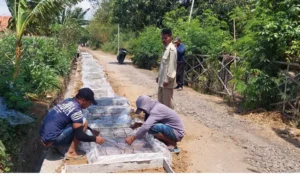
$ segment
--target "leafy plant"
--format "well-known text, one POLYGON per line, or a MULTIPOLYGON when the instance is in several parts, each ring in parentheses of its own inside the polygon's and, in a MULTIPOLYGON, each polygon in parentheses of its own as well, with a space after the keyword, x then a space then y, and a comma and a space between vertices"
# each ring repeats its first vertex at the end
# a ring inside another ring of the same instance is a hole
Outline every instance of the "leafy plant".
POLYGON ((24 141, 23 142, 24 136, 28 132, 28 128, 32 127, 29 123, 29 125, 22 125, 14 126, 10 125, 6 119, 4 118, 0 118, 0 126, 1 124, 0 131, 0 171, 9 172, 11 167, 13 166, 11 159, 11 158, 19 153, 21 149, 21 145, 23 145, 24 141))
POLYGON ((140 33, 139 37, 133 42, 130 48, 134 56, 132 59, 134 64, 141 68, 150 69, 153 67, 157 66, 157 62, 161 53, 163 49, 162 43, 160 39, 160 33, 161 33, 160 29, 159 29, 155 27, 147 27, 144 31, 140 33))
POLYGON ((6 155, 6 149, 4 145, 0 139, 0 173, 3 172, 8 172, 10 171, 10 167, 14 166, 13 165, 10 159, 10 157, 7 153, 6 155))
POLYGON ((46 14, 51 14, 55 9, 76 3, 80 0, 42 0, 40 1, 31 9, 29 5, 30 2, 29 2, 25 0, 16 0, 12 3, 13 9, 13 20, 15 24, 16 36, 16 46, 15 67, 13 77, 15 79, 18 77, 20 70, 21 53, 22 45, 22 38, 27 26, 29 25, 29 23, 33 21, 33 19, 40 15, 42 16, 46 14))

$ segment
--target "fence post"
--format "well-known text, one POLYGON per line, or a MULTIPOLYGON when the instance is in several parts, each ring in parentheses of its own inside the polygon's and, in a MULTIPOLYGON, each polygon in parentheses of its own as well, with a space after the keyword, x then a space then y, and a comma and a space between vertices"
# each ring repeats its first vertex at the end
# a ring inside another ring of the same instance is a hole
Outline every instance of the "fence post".
MULTIPOLYGON (((285 84, 284 93, 284 97, 283 110, 282 112, 284 113, 285 112, 286 98, 286 93, 287 85, 288 77, 286 74, 285 84)), ((289 64, 287 64, 287 74, 289 71, 289 64)))

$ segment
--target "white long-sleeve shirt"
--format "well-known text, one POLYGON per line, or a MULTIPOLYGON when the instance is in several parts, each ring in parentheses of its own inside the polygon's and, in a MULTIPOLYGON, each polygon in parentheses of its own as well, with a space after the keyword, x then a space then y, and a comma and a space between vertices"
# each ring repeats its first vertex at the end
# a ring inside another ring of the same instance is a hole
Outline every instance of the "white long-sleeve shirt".
POLYGON ((164 88, 174 88, 176 84, 176 77, 177 59, 177 52, 176 48, 173 44, 172 42, 167 46, 166 46, 164 51, 162 59, 160 65, 158 73, 158 85, 161 87, 163 87, 163 82, 168 83, 168 86, 164 88))

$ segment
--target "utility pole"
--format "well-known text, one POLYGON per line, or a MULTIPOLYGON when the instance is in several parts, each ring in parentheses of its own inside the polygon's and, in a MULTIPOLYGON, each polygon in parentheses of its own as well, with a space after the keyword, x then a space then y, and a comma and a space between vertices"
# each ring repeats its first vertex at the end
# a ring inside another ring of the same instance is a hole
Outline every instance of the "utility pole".
POLYGON ((189 24, 191 20, 191 17, 194 5, 194 0, 192 0, 192 4, 189 17, 189 24))

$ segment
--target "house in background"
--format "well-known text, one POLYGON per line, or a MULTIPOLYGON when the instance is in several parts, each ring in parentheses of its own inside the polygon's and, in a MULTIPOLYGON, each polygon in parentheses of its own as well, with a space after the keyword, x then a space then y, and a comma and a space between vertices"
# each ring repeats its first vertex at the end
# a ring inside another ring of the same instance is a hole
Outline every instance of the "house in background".
POLYGON ((7 5, 5 0, 0 0, 0 31, 2 31, 7 28, 8 24, 10 18, 12 17, 7 5))

